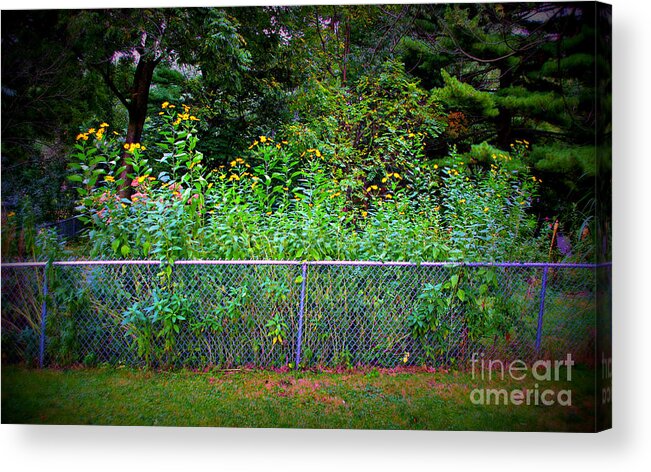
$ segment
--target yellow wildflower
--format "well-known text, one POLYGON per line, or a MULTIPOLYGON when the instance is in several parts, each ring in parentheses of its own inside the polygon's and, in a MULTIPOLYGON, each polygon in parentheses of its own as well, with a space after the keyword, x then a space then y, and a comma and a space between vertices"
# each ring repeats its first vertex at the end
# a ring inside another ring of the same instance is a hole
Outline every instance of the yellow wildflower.
POLYGON ((237 174, 233 174, 229 177, 229 181, 235 180, 239 181, 240 179, 240 178, 237 174))
POLYGON ((166 108, 170 105, 168 101, 166 101, 162 103, 161 108, 165 109, 166 108))
POLYGON ((436 164, 435 163, 433 167, 435 170, 438 169, 439 166, 436 164))
POLYGON ((366 218, 368 216, 368 212, 366 211, 362 211, 361 213, 364 218, 366 218))
POLYGON ((106 176, 105 176, 104 180, 108 182, 114 182, 115 180, 113 176, 108 175, 106 176))
POLYGON ((100 125, 101 128, 105 128, 111 126, 108 123, 104 122, 103 121, 100 125))
POLYGON ((265 136, 260 136, 259 138, 261 143, 265 143, 267 141, 267 137, 265 136))
POLYGON ((489 210, 489 208, 487 207, 486 208, 485 206, 484 211, 486 214, 489 210))

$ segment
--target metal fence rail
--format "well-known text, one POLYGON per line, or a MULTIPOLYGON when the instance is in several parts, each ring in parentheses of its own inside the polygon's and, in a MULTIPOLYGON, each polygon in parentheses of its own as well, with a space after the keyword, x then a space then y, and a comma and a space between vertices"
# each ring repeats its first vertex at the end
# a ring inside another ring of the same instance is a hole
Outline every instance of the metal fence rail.
POLYGON ((438 263, 315 261, 178 261, 171 265, 154 261, 68 261, 67 262, 2 264, 2 362, 24 362, 42 365, 96 364, 101 363, 164 366, 338 366, 461 365, 475 354, 494 359, 564 358, 570 352, 578 360, 594 357, 597 323, 597 305, 610 297, 610 284, 598 284, 600 272, 610 274, 610 264, 481 263, 438 263))

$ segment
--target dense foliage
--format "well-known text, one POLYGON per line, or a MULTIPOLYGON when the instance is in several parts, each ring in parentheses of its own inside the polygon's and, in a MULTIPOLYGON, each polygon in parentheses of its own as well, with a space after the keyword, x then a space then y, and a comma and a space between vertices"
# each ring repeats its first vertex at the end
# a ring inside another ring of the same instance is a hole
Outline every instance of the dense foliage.
POLYGON ((2 143, 3 177, 3 257, 39 258, 35 226, 79 214, 86 231, 71 249, 77 256, 101 258, 216 259, 534 260, 591 260, 608 258, 609 219, 600 218, 594 182, 605 192, 609 186, 608 37, 598 44, 601 55, 593 55, 600 26, 608 21, 591 4, 409 5, 57 11, 13 12, 3 17, 3 62, 3 73, 2 143), (27 25, 41 25, 36 37, 25 33, 27 25))

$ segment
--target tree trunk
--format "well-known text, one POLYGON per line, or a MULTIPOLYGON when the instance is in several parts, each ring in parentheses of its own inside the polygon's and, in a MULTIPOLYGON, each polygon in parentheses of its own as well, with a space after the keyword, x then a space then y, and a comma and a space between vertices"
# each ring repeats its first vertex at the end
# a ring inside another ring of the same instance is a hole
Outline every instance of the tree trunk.
MULTIPOLYGON (((147 115, 147 110, 149 91, 153 76, 153 71, 160 60, 149 60, 141 57, 136 68, 128 109, 129 120, 125 142, 125 144, 139 143, 141 139, 145 120, 147 115)), ((120 198, 131 199, 132 190, 131 186, 133 169, 132 165, 128 163, 131 153, 126 149, 122 152, 121 163, 125 168, 119 177, 124 181, 119 192, 120 198)))
MULTIPOLYGON (((512 141, 512 112, 504 107, 500 106, 498 109, 499 113, 495 120, 497 135, 497 145, 500 149, 509 150, 509 146, 512 141)), ((513 83, 513 73, 509 68, 509 63, 501 62, 497 65, 501 71, 508 71, 501 74, 499 86, 500 90, 510 87, 513 83)))

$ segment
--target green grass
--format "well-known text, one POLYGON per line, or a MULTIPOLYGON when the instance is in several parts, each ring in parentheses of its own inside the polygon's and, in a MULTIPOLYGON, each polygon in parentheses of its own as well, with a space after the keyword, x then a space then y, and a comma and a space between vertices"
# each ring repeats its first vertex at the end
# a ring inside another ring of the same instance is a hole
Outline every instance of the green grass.
POLYGON ((2 369, 2 423, 184 426, 391 429, 539 431, 593 431, 594 425, 593 373, 584 369, 574 369, 572 382, 551 387, 572 389, 572 406, 480 406, 472 404, 468 397, 473 388, 523 388, 512 382, 502 381, 488 385, 464 372, 378 371, 332 373, 318 372, 287 373, 268 371, 158 372, 119 368, 35 370, 11 366, 2 369))

